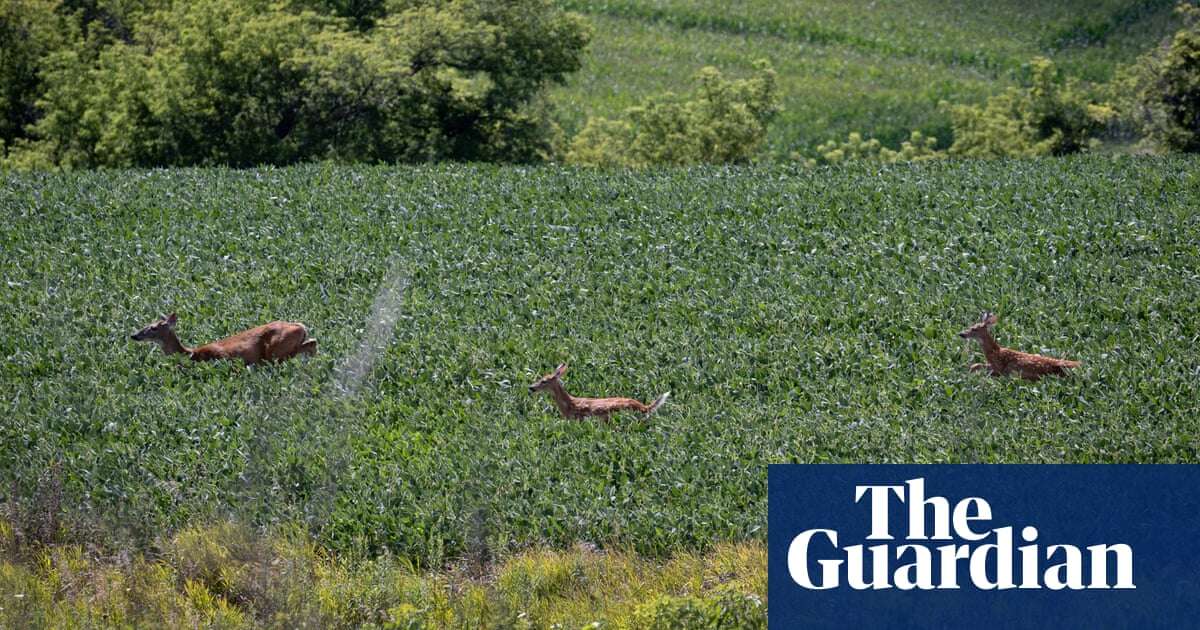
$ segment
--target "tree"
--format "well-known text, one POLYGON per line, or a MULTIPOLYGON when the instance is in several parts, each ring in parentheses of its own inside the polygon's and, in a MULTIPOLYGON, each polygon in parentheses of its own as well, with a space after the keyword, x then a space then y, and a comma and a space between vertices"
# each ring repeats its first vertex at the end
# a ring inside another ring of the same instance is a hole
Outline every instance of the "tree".
POLYGON ((77 39, 75 32, 70 21, 57 11, 61 5, 55 0, 0 0, 0 157, 4 154, 2 150, 24 136, 26 127, 37 120, 38 112, 36 101, 43 87, 37 71, 50 53, 77 39))
POLYGON ((376 161, 468 160, 535 161, 549 155, 557 131, 540 97, 546 86, 577 70, 589 33, 579 18, 555 9, 549 0, 417 0, 369 3, 307 1, 281 4, 265 0, 196 0, 157 6, 144 3, 121 15, 132 23, 125 38, 99 26, 89 30, 89 45, 64 47, 45 56, 38 118, 11 163, 72 167, 219 164, 242 166, 325 158, 376 161))
POLYGON ((952 155, 970 157, 986 157, 1060 155, 1078 152, 1088 147, 1091 140, 1105 125, 1113 113, 1109 107, 1093 102, 1075 81, 1061 79, 1052 61, 1039 57, 1030 62, 1031 82, 1026 88, 1011 88, 989 99, 984 105, 941 104, 951 115, 954 140, 948 151, 952 155))
POLYGON ((1181 3, 1176 10, 1184 18, 1184 28, 1177 32, 1166 45, 1146 53, 1119 73, 1114 85, 1121 113, 1152 141, 1174 150, 1186 152, 1200 152, 1200 7, 1181 3))

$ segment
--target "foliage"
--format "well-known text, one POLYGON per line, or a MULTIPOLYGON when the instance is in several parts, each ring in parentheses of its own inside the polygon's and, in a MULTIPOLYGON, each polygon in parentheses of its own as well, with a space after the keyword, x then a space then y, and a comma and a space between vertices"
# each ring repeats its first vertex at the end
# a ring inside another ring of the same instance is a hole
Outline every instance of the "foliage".
POLYGON ((56 0, 4 0, 0 5, 0 158, 5 157, 4 149, 23 136, 25 127, 35 121, 37 116, 36 101, 42 88, 38 70, 49 54, 76 39, 73 25, 56 10, 60 3, 56 0))
POLYGON ((942 158, 945 154, 936 150, 937 138, 930 136, 926 136, 915 129, 897 151, 884 146, 876 139, 865 140, 860 133, 852 131, 845 142, 830 141, 817 147, 818 159, 809 160, 810 167, 819 163, 834 164, 849 161, 859 161, 876 162, 888 164, 942 158))
POLYGON ((752 61, 766 57, 777 71, 782 110, 767 133, 765 153, 780 160, 856 131, 889 147, 898 147, 915 129, 948 142, 952 139, 950 114, 936 107, 937 102, 977 103, 1020 83, 1022 68, 1035 55, 1048 55, 1065 76, 1095 83, 1107 82, 1118 65, 1130 61, 1177 28, 1169 0, 1068 0, 1052 2, 910 0, 905 2, 794 0, 784 3, 771 0, 560 0, 560 6, 589 15, 597 33, 582 69, 564 86, 552 88, 551 97, 569 136, 582 129, 590 118, 620 119, 623 111, 665 91, 687 93, 697 68, 714 65, 728 74, 744 76, 753 71, 752 61), (1089 37, 1081 41, 1070 34, 1085 22, 1089 37))
POLYGON ((651 99, 639 106, 627 109, 623 120, 594 119, 574 138, 567 160, 578 164, 636 166, 663 165, 682 165, 700 163, 740 163, 750 161, 762 143, 769 123, 779 110, 775 73, 766 61, 757 64, 755 77, 739 80, 726 80, 716 68, 705 67, 696 75, 700 88, 691 98, 682 100, 671 94, 651 99))
POLYGON ((9 164, 71 167, 216 164, 244 166, 321 158, 378 161, 468 160, 535 161, 547 157, 557 136, 540 95, 545 86, 577 69, 588 31, 578 19, 553 9, 548 0, 476 0, 393 2, 385 15, 364 4, 308 3, 347 15, 343 17, 265 1, 199 0, 135 12, 127 41, 92 28, 88 46, 66 46, 46 55, 39 117, 9 164))
POLYGON ((767 627, 766 610, 761 600, 752 596, 730 593, 715 597, 679 597, 663 596, 640 606, 634 617, 634 627, 650 630, 668 630, 680 628, 698 629, 753 628, 763 629, 767 627))
MULTIPOLYGON (((937 139, 914 130, 898 150, 891 150, 876 139, 865 139, 859 132, 852 132, 843 143, 832 140, 816 147, 817 157, 805 160, 808 165, 840 163, 846 161, 863 161, 889 164, 904 161, 935 159, 949 154, 964 157, 1032 157, 1046 155, 1062 155, 1081 151, 1099 142, 1093 137, 1104 129, 1117 115, 1111 106, 1097 103, 1073 80, 1062 81, 1052 61, 1039 57, 1030 62, 1031 85, 1022 89, 1011 88, 979 105, 942 103, 942 108, 951 114, 954 142, 945 153, 936 150, 937 139)), ((805 159, 800 154, 794 154, 793 159, 805 159)))
POLYGON ((404 3, 386 0, 291 0, 294 6, 308 9, 325 14, 331 14, 347 19, 354 28, 361 31, 371 30, 379 20, 387 15, 389 11, 389 4, 403 6, 411 3, 404 3))
POLYGON ((32 498, 43 470, 61 461, 64 523, 93 520, 142 545, 195 519, 232 514, 249 523, 300 522, 332 550, 388 551, 430 568, 484 547, 493 557, 526 546, 623 545, 654 556, 766 535, 766 464, 786 462, 1193 462, 1200 447, 1195 380, 1200 226, 1196 160, 1092 158, 1030 161, 926 161, 883 169, 867 164, 827 168, 694 168, 635 174, 561 168, 307 166, 236 171, 208 169, 5 175, 0 183, 0 380, 5 383, 0 428, 0 488, 32 498), (181 339, 199 344, 272 319, 303 321, 321 344, 317 357, 250 371, 236 364, 190 364, 128 339, 129 333, 170 310, 178 312, 181 339), (1000 314, 996 337, 1005 345, 1084 361, 1073 377, 1029 384, 966 372, 980 352, 954 335, 986 308, 1000 314), (529 396, 525 386, 563 360, 571 364, 565 387, 574 394, 672 398, 649 420, 627 413, 606 424, 562 419, 546 398, 529 396))
MULTIPOLYGON (((208 526, 192 526, 161 541, 165 554, 153 560, 125 549, 122 561, 84 551, 82 546, 62 544, 27 550, 0 560, 0 590, 7 599, 0 609, 0 626, 7 628, 76 627, 158 627, 285 628, 308 627, 333 628, 591 627, 622 628, 681 627, 680 622, 719 622, 721 628, 761 628, 765 625, 766 551, 761 543, 722 546, 705 555, 682 553, 662 564, 617 550, 602 552, 578 549, 564 551, 530 550, 504 559, 477 577, 453 569, 422 573, 392 558, 363 559, 336 556, 295 535, 262 535, 228 522, 208 526), (526 580, 545 574, 558 576, 553 584, 539 582, 532 590, 526 580)), ((0 519, 0 537, 8 526, 0 519)))
MULTIPOLYGON (((1113 69, 1176 29, 1168 0, 1073 0, 1045 3, 915 1, 881 7, 864 0, 835 3, 801 0, 787 3, 753 0, 731 4, 714 0, 555 0, 556 6, 586 13, 598 34, 590 55, 573 55, 582 71, 563 73, 576 78, 562 85, 550 76, 528 101, 478 121, 472 132, 460 137, 457 126, 442 128, 438 115, 460 115, 459 124, 471 124, 473 110, 446 94, 465 87, 464 81, 423 82, 416 95, 391 91, 393 87, 413 88, 402 76, 382 75, 401 54, 384 44, 381 23, 413 8, 437 6, 452 14, 457 6, 482 5, 484 0, 450 2, 382 0, 291 0, 268 4, 254 0, 272 15, 312 13, 337 22, 321 31, 350 37, 308 42, 295 54, 312 62, 304 90, 292 85, 288 92, 302 95, 304 119, 281 110, 269 129, 292 127, 293 138, 279 142, 277 163, 326 157, 340 160, 451 159, 531 161, 563 155, 562 137, 573 137, 591 119, 619 119, 624 111, 668 90, 685 94, 698 67, 715 66, 732 75, 749 76, 755 59, 768 58, 779 72, 777 89, 783 106, 763 140, 767 154, 780 159, 855 131, 897 148, 914 129, 945 140, 952 137, 950 112, 929 105, 937 102, 976 103, 1016 83, 1014 77, 1033 54, 1049 54, 1065 75, 1092 81, 1108 81, 1113 69), (410 103, 408 95, 431 108, 395 120, 394 109, 410 103), (464 141, 440 151, 432 144, 459 137, 464 141), (328 51, 341 61, 313 60, 328 51), (929 37, 929 24, 937 24, 936 43, 929 37), (427 136, 429 117, 439 122, 427 136)), ((155 14, 183 12, 185 3, 157 0, 8 0, 8 7, 36 5, 49 24, 66 21, 44 48, 82 50, 79 67, 61 76, 61 98, 71 95, 70 82, 93 72, 120 81, 99 69, 99 51, 118 41, 149 55, 137 35, 142 23, 162 19, 155 14), (41 9, 58 6, 53 16, 41 9)), ((36 105, 45 85, 31 70, 46 65, 20 62, 21 79, 0 84, 20 88, 23 118, 9 125, 9 138, 0 137, 0 152, 17 147, 7 166, 52 166, 59 154, 90 156, 72 145, 73 117, 82 107, 66 106, 50 137, 32 145, 29 125, 47 113, 36 105)), ((543 28, 540 19, 512 20, 502 30, 526 23, 546 37, 531 52, 577 41, 577 27, 543 28)), ((561 14, 529 0, 491 1, 492 5, 561 24, 561 14)), ((104 90, 119 97, 115 110, 138 112, 134 85, 104 90)), ((183 141, 161 130, 137 143, 176 145, 183 141)), ((117 120, 105 143, 123 144, 112 139, 129 125, 117 120)), ((90 109, 100 122, 114 119, 98 104, 90 109)), ((29 60, 45 56, 23 45, 19 57, 29 60)), ((205 120, 224 135, 224 122, 214 114, 205 120)), ((506 43, 493 50, 506 55, 518 47, 506 43)), ((0 38, 0 47, 19 39, 0 38)))
POLYGON ((95 49, 116 41, 130 42, 137 22, 147 13, 169 8, 174 0, 60 0, 58 12, 69 16, 79 24, 81 33, 86 43, 95 49))
POLYGON ((1026 157, 1075 153, 1086 149, 1094 135, 1101 131, 1112 115, 1111 107, 1094 102, 1077 82, 1070 79, 1062 80, 1052 61, 1039 57, 1030 62, 1031 84, 1024 88, 1010 88, 981 105, 942 103, 951 116, 955 140, 948 150, 951 155, 967 157, 1026 157))
POLYGON ((1125 68, 1114 85, 1114 91, 1124 114, 1152 141, 1173 150, 1188 152, 1200 152, 1200 7, 1182 2, 1177 8, 1185 23, 1184 28, 1175 34, 1166 45, 1150 51, 1125 68))

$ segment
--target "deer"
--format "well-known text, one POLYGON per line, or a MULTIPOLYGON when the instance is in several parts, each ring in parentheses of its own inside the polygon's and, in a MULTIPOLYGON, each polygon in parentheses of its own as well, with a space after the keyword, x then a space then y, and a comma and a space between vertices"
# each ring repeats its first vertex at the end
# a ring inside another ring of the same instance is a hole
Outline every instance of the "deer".
POLYGON ((669 396, 669 392, 664 393, 648 405, 635 399, 618 397, 606 398, 588 398, 572 396, 565 391, 561 379, 568 366, 564 363, 529 386, 529 391, 531 395, 548 390, 557 408, 564 417, 570 419, 583 419, 594 415, 607 422, 610 415, 618 411, 631 410, 637 411, 648 416, 660 407, 669 396))
POLYGON ((1000 376, 1015 372, 1026 380, 1035 381, 1048 374, 1066 376, 1068 368, 1078 367, 1081 362, 1022 352, 1000 346, 991 335, 990 328, 995 325, 998 319, 994 313, 984 311, 979 322, 961 331, 958 336, 965 339, 975 339, 980 341, 987 363, 973 363, 969 368, 971 372, 987 368, 992 376, 1000 376))
POLYGON ((248 367, 270 360, 282 361, 300 354, 315 356, 317 348, 316 340, 308 337, 308 331, 302 323, 275 321, 248 329, 220 340, 193 348, 189 348, 181 343, 174 330, 177 320, 176 313, 158 319, 130 336, 133 341, 148 341, 158 344, 165 355, 185 354, 193 361, 205 361, 241 358, 248 367))

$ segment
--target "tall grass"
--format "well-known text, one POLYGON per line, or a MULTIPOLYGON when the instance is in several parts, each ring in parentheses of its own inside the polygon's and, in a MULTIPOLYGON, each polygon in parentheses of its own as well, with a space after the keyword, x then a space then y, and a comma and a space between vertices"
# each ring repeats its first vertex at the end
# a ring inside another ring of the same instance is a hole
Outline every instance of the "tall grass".
POLYGON ((103 556, 73 543, 34 548, 13 548, 9 524, 0 524, 0 628, 50 628, 201 627, 222 628, 626 628, 630 629, 694 627, 766 628, 766 554, 761 542, 719 546, 707 554, 681 554, 659 563, 623 551, 599 551, 583 547, 564 551, 530 550, 472 572, 456 567, 421 573, 394 557, 350 560, 331 555, 292 531, 266 535, 229 523, 190 527, 163 541, 156 555, 103 556))

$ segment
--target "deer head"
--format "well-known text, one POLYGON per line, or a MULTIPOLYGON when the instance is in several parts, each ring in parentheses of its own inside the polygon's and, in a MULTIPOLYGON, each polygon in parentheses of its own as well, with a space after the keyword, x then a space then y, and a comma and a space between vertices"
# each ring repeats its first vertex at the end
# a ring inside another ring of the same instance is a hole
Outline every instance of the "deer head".
POLYGON ((169 338, 173 335, 173 329, 176 322, 176 314, 172 313, 168 316, 161 316, 159 319, 131 335, 131 339, 137 341, 151 341, 161 345, 169 338))
POLYGON ((982 338, 987 332, 997 321, 997 317, 994 313, 988 312, 984 312, 981 316, 980 321, 965 329, 959 333, 960 337, 969 339, 973 338, 978 339, 982 338))
POLYGON ((548 387, 553 383, 558 382, 567 369, 567 364, 563 363, 558 366, 554 371, 544 376, 529 386, 529 390, 531 394, 541 391, 548 387))

